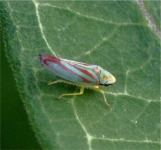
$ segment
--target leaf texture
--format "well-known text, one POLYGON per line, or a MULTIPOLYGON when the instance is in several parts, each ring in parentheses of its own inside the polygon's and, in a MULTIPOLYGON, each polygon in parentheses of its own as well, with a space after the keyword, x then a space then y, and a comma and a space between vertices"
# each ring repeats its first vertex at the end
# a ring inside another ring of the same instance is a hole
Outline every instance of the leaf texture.
POLYGON ((19 92, 23 101, 31 123, 38 139, 44 149, 77 150, 90 150, 137 149, 146 150, 159 149, 161 145, 160 140, 160 102, 160 38, 156 32, 151 28, 146 16, 142 11, 138 3, 134 1, 103 1, 99 2, 93 1, 84 2, 68 1, 35 1, 15 2, 11 1, 3 2, 3 14, 6 26, 5 27, 6 36, 5 41, 7 49, 7 56, 11 63, 19 92), (86 89, 83 95, 72 97, 64 97, 60 100, 56 100, 58 96, 63 93, 70 93, 78 91, 79 88, 71 85, 59 84, 48 86, 47 83, 58 78, 45 71, 42 67, 38 59, 38 54, 48 54, 67 59, 98 65, 104 68, 110 72, 116 77, 117 81, 113 86, 101 88, 105 90, 108 101, 112 106, 112 111, 104 104, 102 95, 98 92, 86 89))

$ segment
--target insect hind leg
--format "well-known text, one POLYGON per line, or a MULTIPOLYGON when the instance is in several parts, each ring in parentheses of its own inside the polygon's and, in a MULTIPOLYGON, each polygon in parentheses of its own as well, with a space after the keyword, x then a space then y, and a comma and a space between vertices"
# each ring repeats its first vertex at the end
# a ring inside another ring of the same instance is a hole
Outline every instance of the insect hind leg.
POLYGON ((52 82, 49 82, 48 85, 50 85, 63 82, 64 83, 68 82, 67 81, 60 79, 52 82))
POLYGON ((63 94, 58 97, 59 99, 64 96, 72 96, 79 95, 83 94, 84 90, 84 87, 80 87, 80 91, 77 93, 67 93, 63 94))

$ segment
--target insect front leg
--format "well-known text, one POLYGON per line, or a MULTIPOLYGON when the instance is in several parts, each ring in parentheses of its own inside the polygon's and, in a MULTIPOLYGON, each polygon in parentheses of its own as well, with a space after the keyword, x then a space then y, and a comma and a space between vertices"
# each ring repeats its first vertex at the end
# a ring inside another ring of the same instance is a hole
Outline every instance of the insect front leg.
POLYGON ((76 93, 69 93, 68 95, 68 93, 60 95, 59 98, 59 99, 64 96, 72 96, 79 95, 83 94, 84 90, 84 87, 81 86, 80 88, 80 92, 76 93))
POLYGON ((98 87, 93 89, 95 89, 95 90, 103 94, 105 104, 111 109, 111 105, 107 102, 106 98, 105 93, 103 90, 98 87))

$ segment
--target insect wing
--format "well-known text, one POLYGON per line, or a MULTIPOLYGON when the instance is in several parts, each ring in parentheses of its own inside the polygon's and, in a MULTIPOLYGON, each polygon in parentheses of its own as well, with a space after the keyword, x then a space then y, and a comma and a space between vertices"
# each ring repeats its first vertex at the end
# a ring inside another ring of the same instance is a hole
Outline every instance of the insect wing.
POLYGON ((74 61, 69 60, 65 59, 61 59, 61 63, 67 68, 68 68, 74 72, 77 77, 78 77, 76 81, 73 82, 77 82, 83 84, 87 84, 98 85, 99 83, 98 74, 96 74, 95 69, 96 68, 98 68, 98 66, 85 63, 74 61))
POLYGON ((85 85, 95 85, 99 84, 99 82, 98 78, 96 74, 93 70, 96 66, 94 65, 83 63, 75 61, 73 61, 65 59, 61 59, 54 57, 53 57, 46 55, 40 55, 39 58, 43 66, 52 73, 66 80, 85 85))

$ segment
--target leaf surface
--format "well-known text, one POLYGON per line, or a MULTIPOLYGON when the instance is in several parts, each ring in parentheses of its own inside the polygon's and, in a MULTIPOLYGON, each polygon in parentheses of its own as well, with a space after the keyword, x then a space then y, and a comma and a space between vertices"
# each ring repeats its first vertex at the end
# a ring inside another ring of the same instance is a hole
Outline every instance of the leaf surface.
POLYGON ((4 10, 4 16, 6 24, 6 36, 5 40, 7 48, 7 55, 12 65, 19 92, 24 103, 31 123, 38 139, 44 149, 60 149, 70 150, 72 149, 89 150, 102 149, 100 150, 113 149, 159 149, 160 145, 160 130, 161 126, 160 121, 160 77, 159 73, 160 69, 160 40, 155 31, 149 28, 149 24, 137 3, 128 1, 103 2, 56 2, 52 1, 44 2, 35 0, 24 2, 3 2, 4 10), (64 97, 58 102, 57 97, 63 93, 70 93, 78 91, 79 87, 63 84, 58 84, 51 86, 46 85, 50 81, 55 80, 58 78, 43 69, 38 59, 38 54, 45 54, 54 55, 63 58, 98 65, 109 71, 116 77, 117 81, 113 86, 101 88, 105 90, 108 101, 112 107, 110 111, 103 101, 103 96, 99 93, 92 90, 86 89, 83 95, 79 96, 64 97))

